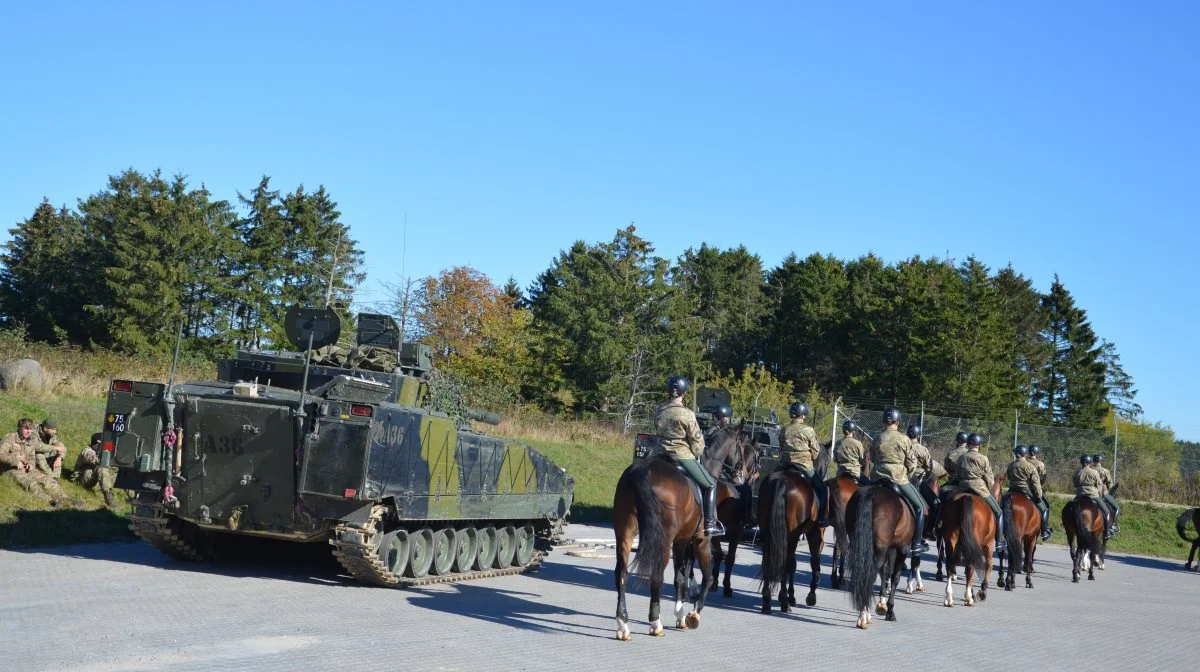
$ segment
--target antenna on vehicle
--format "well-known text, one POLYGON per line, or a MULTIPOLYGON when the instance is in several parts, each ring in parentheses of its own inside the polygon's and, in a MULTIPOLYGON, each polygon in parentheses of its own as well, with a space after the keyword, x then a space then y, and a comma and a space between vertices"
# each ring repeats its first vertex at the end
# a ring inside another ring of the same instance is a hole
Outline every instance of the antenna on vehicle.
POLYGON ((167 425, 163 438, 174 444, 175 452, 173 466, 166 450, 163 454, 164 471, 171 471, 178 477, 181 471, 182 448, 180 436, 176 431, 174 420, 175 413, 174 384, 180 352, 184 321, 181 316, 178 324, 173 357, 168 382, 163 391, 163 400, 167 416, 167 425))

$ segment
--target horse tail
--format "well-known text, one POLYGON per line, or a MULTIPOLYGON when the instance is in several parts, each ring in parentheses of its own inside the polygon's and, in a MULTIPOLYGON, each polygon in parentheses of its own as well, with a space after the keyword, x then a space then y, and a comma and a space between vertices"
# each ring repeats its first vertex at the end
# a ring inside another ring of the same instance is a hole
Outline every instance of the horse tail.
POLYGON ((864 488, 860 492, 857 514, 855 518, 856 526, 853 537, 849 538, 848 553, 848 562, 851 574, 851 586, 850 590, 853 604, 856 610, 861 610, 869 607, 878 570, 875 553, 875 534, 873 524, 875 488, 864 488))
POLYGON ((662 569, 662 559, 666 557, 667 541, 662 519, 662 505, 653 488, 649 463, 636 466, 628 472, 634 492, 638 525, 639 543, 637 555, 630 566, 630 572, 639 579, 650 581, 656 574, 661 575, 662 569))
POLYGON ((1007 543, 1010 564, 1011 568, 1020 568, 1024 566, 1024 550, 1022 540, 1017 531, 1017 527, 1013 512, 1014 508, 1013 503, 1014 495, 1003 498, 1003 508, 1004 518, 1007 523, 1003 532, 1007 543))
MULTIPOLYGON (((1074 512, 1074 520, 1080 549, 1085 550, 1098 556, 1102 554, 1101 544, 1091 527, 1084 524, 1083 517, 1084 508, 1081 504, 1077 503, 1074 512)), ((1098 511, 1097 515, 1103 515, 1098 511)))
POLYGON ((1187 509, 1177 518, 1176 528, 1179 535, 1185 542, 1194 543, 1200 539, 1200 535, 1195 539, 1189 538, 1186 534, 1186 528, 1188 523, 1192 521, 1197 509, 1187 509))
POLYGON ((846 527, 846 517, 845 504, 840 495, 840 489, 837 485, 837 479, 833 480, 834 485, 829 487, 829 506, 831 518, 837 538, 837 543, 841 548, 844 554, 849 547, 848 533, 846 527))
POLYGON ((766 494, 760 491, 760 496, 766 495, 770 504, 768 523, 762 543, 762 551, 761 580, 764 588, 769 592, 773 592, 775 588, 784 578, 788 545, 787 512, 786 496, 789 489, 789 480, 780 474, 764 483, 769 490, 766 494))
POLYGON ((983 550, 976 536, 974 528, 974 518, 977 496, 961 497, 962 514, 960 524, 961 533, 957 547, 960 563, 964 566, 971 566, 980 571, 984 569, 987 559, 983 550))

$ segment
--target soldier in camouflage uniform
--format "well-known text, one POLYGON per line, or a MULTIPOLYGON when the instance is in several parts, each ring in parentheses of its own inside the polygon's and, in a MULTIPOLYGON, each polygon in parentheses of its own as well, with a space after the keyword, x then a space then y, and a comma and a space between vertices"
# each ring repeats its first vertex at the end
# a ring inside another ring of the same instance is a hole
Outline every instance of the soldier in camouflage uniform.
POLYGON ((913 536, 910 552, 913 557, 918 557, 921 552, 928 549, 928 545, 924 543, 922 532, 925 528, 925 513, 924 504, 920 495, 909 479, 909 473, 915 467, 916 459, 911 442, 906 436, 898 431, 901 415, 899 409, 891 408, 884 412, 884 421, 886 428, 873 442, 870 455, 872 465, 871 478, 878 483, 895 485, 914 513, 916 520, 916 531, 913 536))
MULTIPOLYGON (((1041 505, 1047 510, 1049 510, 1049 504, 1046 496, 1045 485, 1047 481, 1047 469, 1044 462, 1041 458, 1041 450, 1039 446, 1035 445, 1029 445, 1029 460, 1037 469, 1039 477, 1039 481, 1042 486, 1043 495, 1041 505)), ((1046 523, 1046 529, 1049 534, 1053 535, 1053 528, 1048 520, 1046 523)))
POLYGON ((816 524, 820 527, 828 527, 828 491, 824 480, 825 474, 815 474, 815 463, 819 457, 821 447, 814 429, 804 423, 809 410, 807 405, 801 402, 793 402, 789 407, 789 414, 793 420, 780 432, 781 455, 780 469, 790 464, 799 468, 812 486, 818 502, 818 512, 816 524))
POLYGON ((943 465, 948 477, 947 484, 949 486, 957 487, 959 483, 958 472, 957 474, 958 461, 967 451, 968 434, 965 432, 957 432, 955 439, 955 443, 956 447, 950 451, 944 459, 943 465))
POLYGON ((1111 492, 1114 482, 1109 470, 1103 466, 1104 455, 1100 454, 1096 454, 1092 456, 1092 467, 1100 474, 1103 485, 1101 499, 1108 505, 1114 521, 1112 527, 1113 534, 1119 533, 1119 523, 1115 522, 1119 517, 1120 506, 1111 492))
POLYGON ((704 439, 693 412, 684 406, 682 400, 688 389, 688 381, 679 375, 669 379, 667 383, 669 401, 657 409, 655 420, 656 430, 664 450, 674 456, 688 476, 700 486, 704 518, 705 534, 710 537, 723 535, 726 531, 716 517, 716 482, 699 461, 705 449, 704 439))
POLYGON ((56 437, 57 425, 55 420, 51 418, 45 418, 38 428, 38 439, 34 444, 36 466, 38 470, 51 475, 55 480, 61 477, 62 465, 66 449, 64 444, 56 437))
POLYGON ((1014 451, 1014 460, 1006 467, 1006 479, 1009 485, 1009 493, 1020 492, 1030 499, 1038 510, 1041 517, 1041 525, 1042 541, 1050 540, 1051 533, 1049 529, 1049 509, 1044 504, 1044 494, 1039 473, 1035 464, 1027 458, 1029 449, 1023 445, 1018 445, 1014 451))
POLYGON ((925 533, 927 538, 935 538, 934 534, 935 526, 939 513, 938 509, 941 503, 934 491, 932 486, 943 478, 947 474, 941 464, 932 459, 930 451, 918 441, 921 429, 915 425, 909 425, 905 434, 910 440, 914 452, 915 462, 909 475, 910 479, 918 488, 919 492, 931 510, 931 523, 925 533))
POLYGON ((704 439, 706 447, 713 447, 718 445, 734 432, 730 424, 732 413, 731 409, 726 406, 720 406, 713 410, 713 424, 705 434, 704 439))
POLYGON ((843 438, 837 442, 834 452, 834 458, 837 468, 836 476, 848 475, 861 484, 866 480, 863 472, 864 448, 861 442, 855 437, 855 433, 859 428, 853 421, 847 420, 842 425, 843 438))
POLYGON ((968 450, 959 459, 957 471, 959 482, 958 491, 967 492, 980 496, 991 508, 996 520, 996 552, 1007 551, 1004 532, 1004 520, 1002 510, 991 494, 994 481, 994 474, 989 458, 978 450, 985 439, 981 434, 973 433, 968 436, 968 450))
POLYGON ((114 479, 111 470, 101 467, 100 460, 100 452, 102 437, 102 433, 94 433, 91 439, 91 444, 83 449, 75 462, 72 479, 83 487, 92 490, 99 484, 106 505, 111 509, 116 505, 112 489, 114 479))
POLYGON ((39 471, 36 466, 36 445, 39 441, 34 435, 34 425, 32 419, 22 418, 18 422, 16 431, 6 434, 0 441, 0 469, 27 491, 43 494, 47 497, 51 506, 57 506, 60 501, 71 501, 49 474, 39 471))
POLYGON ((1076 488, 1076 498, 1085 498, 1090 499, 1098 505, 1104 518, 1105 530, 1105 539, 1111 539, 1114 533, 1111 524, 1111 513, 1106 502, 1102 499, 1103 487, 1103 479, 1101 473, 1092 467, 1092 459, 1090 455, 1085 454, 1080 457, 1081 468, 1074 474, 1073 483, 1076 488))

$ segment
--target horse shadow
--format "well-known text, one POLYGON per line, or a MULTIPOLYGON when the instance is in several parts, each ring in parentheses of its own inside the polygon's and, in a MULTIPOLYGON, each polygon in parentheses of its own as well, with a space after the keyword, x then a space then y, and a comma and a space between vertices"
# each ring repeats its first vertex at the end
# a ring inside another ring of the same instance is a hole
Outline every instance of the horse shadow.
POLYGON ((1114 554, 1110 553, 1105 556, 1105 560, 1110 560, 1136 567, 1159 570, 1178 573, 1196 573, 1194 569, 1185 569, 1183 561, 1177 560, 1172 561, 1164 559, 1141 556, 1114 554))

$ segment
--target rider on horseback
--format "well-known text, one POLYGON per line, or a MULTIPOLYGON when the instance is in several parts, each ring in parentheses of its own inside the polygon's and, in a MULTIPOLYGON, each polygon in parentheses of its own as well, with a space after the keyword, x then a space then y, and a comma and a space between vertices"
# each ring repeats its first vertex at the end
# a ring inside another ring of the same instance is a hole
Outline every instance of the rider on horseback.
POLYGON ((797 466, 810 483, 818 500, 817 527, 828 527, 828 493, 824 478, 825 474, 815 474, 815 465, 821 449, 815 430, 804 423, 809 411, 807 405, 801 402, 793 402, 789 407, 789 414, 792 418, 791 423, 780 432, 781 454, 781 469, 789 464, 797 466))
MULTIPOLYGON (((916 461, 909 474, 910 480, 918 487, 918 491, 930 508, 932 522, 937 520, 940 503, 931 486, 947 474, 941 464, 933 460, 929 450, 919 442, 920 428, 916 425, 909 425, 906 434, 912 444, 916 461)), ((930 524, 924 532, 926 538, 932 539, 936 538, 934 525, 930 524)))
POLYGON ((656 431, 660 438, 662 448, 677 460, 686 474, 699 485, 704 518, 705 534, 710 537, 723 535, 726 530, 716 518, 716 481, 699 462, 705 447, 704 440, 693 412, 684 406, 682 400, 688 389, 688 381, 681 376, 674 376, 667 381, 668 402, 657 409, 655 420, 656 431))
POLYGON ((706 448, 716 446, 734 431, 730 424, 732 413, 731 409, 727 406, 722 405, 713 410, 713 424, 704 436, 706 448))
POLYGON ((1043 541, 1048 541, 1052 535, 1049 529, 1049 509, 1043 503, 1043 492, 1037 468, 1027 457, 1029 449, 1023 445, 1018 445, 1014 451, 1015 458, 1008 466, 1006 470, 1006 478, 1009 484, 1009 493, 1019 492, 1028 497, 1038 510, 1041 517, 1041 532, 1043 541))
POLYGON ((837 442, 834 452, 834 458, 837 468, 836 477, 847 475, 861 484, 865 481, 863 471, 864 449, 862 443, 853 435, 860 429, 853 421, 847 420, 842 424, 843 438, 837 442))
POLYGON ((1101 510, 1104 519, 1106 540, 1111 539, 1115 532, 1111 524, 1111 513, 1106 502, 1102 499, 1103 487, 1103 478, 1100 472, 1092 467, 1092 456, 1085 454, 1080 457, 1081 468, 1074 474, 1073 481, 1076 488, 1076 498, 1086 498, 1095 502, 1101 510))
MULTIPOLYGON (((1029 445, 1029 461, 1037 468, 1040 484, 1044 487, 1042 488, 1043 496, 1040 505, 1049 511, 1049 504, 1045 494, 1045 486, 1047 479, 1047 470, 1044 461, 1040 458, 1041 450, 1039 446, 1035 445, 1029 445)), ((1054 530, 1047 520, 1045 523, 1047 532, 1052 535, 1054 530)))
POLYGON ((919 557, 921 552, 928 549, 928 545, 924 543, 922 531, 925 527, 925 513, 922 498, 909 480, 910 470, 914 467, 916 460, 911 441, 897 430, 901 419, 901 412, 895 408, 891 408, 884 412, 883 418, 886 428, 873 442, 870 455, 872 466, 871 477, 874 481, 895 486, 911 508, 916 518, 916 530, 913 535, 910 550, 912 557, 919 557))
POLYGON ((968 437, 968 450, 960 458, 958 464, 959 492, 969 492, 980 497, 989 505, 996 519, 996 552, 1002 552, 1007 550, 1003 526, 1004 522, 1002 510, 991 494, 991 490, 994 479, 993 471, 989 458, 978 450, 985 439, 981 434, 971 433, 968 437))
MULTIPOLYGON (((1109 470, 1103 466, 1104 455, 1100 454, 1096 454, 1092 456, 1092 466, 1101 476, 1103 487, 1101 498, 1109 507, 1114 516, 1118 518, 1120 509, 1117 501, 1111 493, 1114 482, 1109 470)), ((1112 526, 1114 534, 1120 532, 1119 523, 1114 522, 1112 526)))
POLYGON ((943 462, 943 467, 947 477, 947 487, 940 490, 940 498, 939 507, 933 510, 933 517, 928 528, 936 534, 941 508, 956 491, 959 485, 958 470, 958 459, 968 451, 967 444, 968 434, 964 432, 957 432, 955 439, 956 447, 948 453, 943 462))

